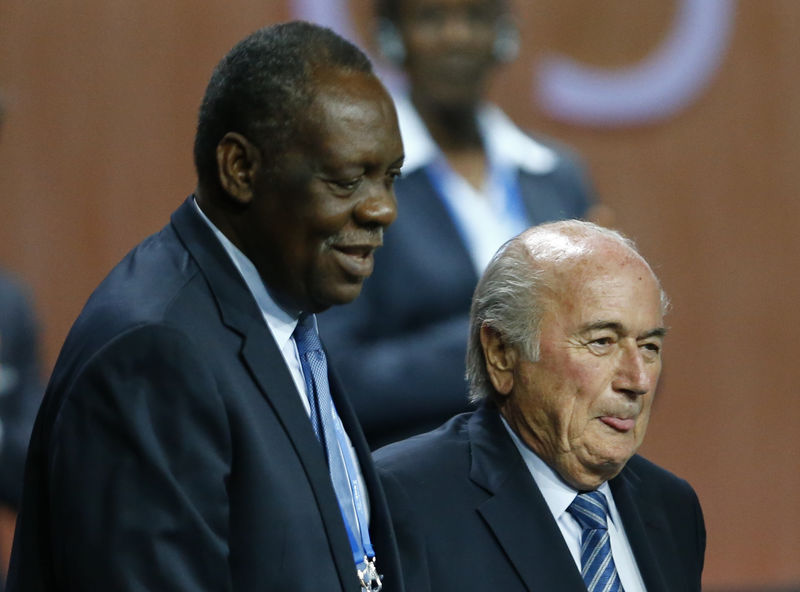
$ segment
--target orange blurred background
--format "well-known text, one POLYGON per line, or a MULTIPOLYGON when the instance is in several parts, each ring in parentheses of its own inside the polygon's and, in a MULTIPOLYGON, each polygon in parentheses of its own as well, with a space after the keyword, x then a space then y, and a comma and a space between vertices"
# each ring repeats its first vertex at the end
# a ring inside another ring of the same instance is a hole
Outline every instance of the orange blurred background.
MULTIPOLYGON (((703 503, 709 536, 705 578, 706 590, 800 589, 800 404, 797 395, 800 316, 800 3, 795 0, 739 1, 724 58, 703 93, 671 117, 634 126, 589 126, 559 121, 548 115, 531 93, 543 58, 557 53, 598 68, 623 68, 647 58, 671 32, 680 3, 676 0, 517 0, 516 6, 523 35, 523 53, 497 76, 491 95, 521 125, 572 144, 586 159, 601 197, 616 213, 616 227, 634 238, 657 270, 673 302, 661 389, 643 454, 691 481, 703 503)), ((25 278, 33 287, 42 324, 45 368, 51 368, 66 332, 94 286, 123 254, 144 236, 158 230, 194 186, 192 148, 196 111, 212 67, 237 40, 264 24, 292 18, 294 3, 278 0, 171 0, 52 2, 5 0, 0 6, 0 87, 8 111, 0 139, 0 263, 25 278)), ((349 1, 349 13, 361 44, 373 55, 370 0, 349 1)))

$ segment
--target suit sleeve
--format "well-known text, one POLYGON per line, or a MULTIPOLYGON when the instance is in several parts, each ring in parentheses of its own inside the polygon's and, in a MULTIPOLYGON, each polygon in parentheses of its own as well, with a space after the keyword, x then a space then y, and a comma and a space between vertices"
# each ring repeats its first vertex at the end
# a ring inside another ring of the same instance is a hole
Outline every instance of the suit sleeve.
POLYGON ((696 494, 692 488, 692 493, 694 512, 695 517, 696 541, 697 546, 696 551, 696 565, 698 566, 696 582, 695 581, 697 591, 702 589, 702 574, 704 566, 704 562, 707 538, 703 514, 701 506, 696 494))
POLYGON ((228 560, 228 504, 226 486, 231 460, 231 445, 224 404, 209 368, 214 361, 203 360, 199 347, 177 330, 161 326, 144 326, 124 334, 96 354, 69 385, 52 436, 49 469, 55 565, 64 572, 56 576, 71 590, 112 590, 122 592, 146 590, 197 591, 224 591, 232 589, 228 560))
POLYGON ((417 522, 415 507, 407 495, 402 485, 389 471, 378 467, 378 471, 390 511, 397 541, 400 558, 401 569, 406 590, 417 592, 431 592, 431 588, 424 531, 417 522))

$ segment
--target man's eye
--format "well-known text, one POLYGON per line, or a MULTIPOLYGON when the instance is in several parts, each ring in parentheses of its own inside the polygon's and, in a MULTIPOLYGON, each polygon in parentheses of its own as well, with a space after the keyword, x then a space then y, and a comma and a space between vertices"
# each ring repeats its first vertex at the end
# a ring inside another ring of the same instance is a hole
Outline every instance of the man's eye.
POLYGON ((596 354, 604 354, 610 351, 615 342, 614 338, 607 336, 587 340, 587 346, 589 350, 596 354))
POLYGON ((339 189, 351 192, 357 189, 360 184, 362 180, 361 176, 356 178, 350 179, 333 180, 332 183, 334 185, 339 189))
POLYGON ((652 355, 656 355, 660 354, 661 350, 661 345, 657 343, 652 342, 643 343, 640 347, 641 347, 652 355))
POLYGON ((392 170, 387 172, 387 187, 392 188, 396 180, 402 176, 401 170, 392 170))

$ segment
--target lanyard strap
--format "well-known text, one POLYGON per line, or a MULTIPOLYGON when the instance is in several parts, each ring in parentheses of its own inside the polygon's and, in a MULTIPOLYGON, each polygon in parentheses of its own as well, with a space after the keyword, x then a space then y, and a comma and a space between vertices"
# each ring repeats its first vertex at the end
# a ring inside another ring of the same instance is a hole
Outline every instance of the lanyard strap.
POLYGON ((375 554, 369 535, 368 521, 363 497, 353 457, 340 419, 337 413, 334 423, 336 436, 345 464, 356 524, 352 526, 347 517, 349 512, 342 512, 358 578, 362 591, 371 592, 379 592, 382 588, 382 577, 378 574, 375 564, 375 554))
POLYGON ((356 520, 356 525, 351 525, 350 521, 346 519, 347 513, 343 511, 344 520, 354 560, 357 566, 369 560, 374 559, 375 555, 369 534, 368 522, 362 493, 358 478, 358 474, 350 450, 349 444, 345 435, 343 427, 337 413, 335 424, 335 432, 344 461, 356 520))

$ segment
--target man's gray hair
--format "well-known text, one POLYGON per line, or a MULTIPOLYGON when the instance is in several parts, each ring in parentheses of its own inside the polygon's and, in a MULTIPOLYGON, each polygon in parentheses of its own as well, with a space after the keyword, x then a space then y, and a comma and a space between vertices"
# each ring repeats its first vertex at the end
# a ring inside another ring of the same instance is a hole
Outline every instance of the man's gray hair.
MULTIPOLYGON (((616 231, 582 220, 566 220, 532 227, 505 243, 492 258, 475 289, 470 312, 470 330, 466 360, 466 376, 469 384, 470 400, 475 403, 495 395, 495 391, 487 373, 481 341, 481 328, 486 325, 501 335, 506 345, 516 348, 529 361, 537 361, 539 356, 539 334, 541 320, 548 305, 547 295, 552 293, 554 272, 560 262, 565 262, 582 253, 588 253, 597 239, 605 238, 626 247, 643 260, 634 242, 616 231)), ((662 288, 661 293, 662 312, 667 313, 668 299, 662 288)))

